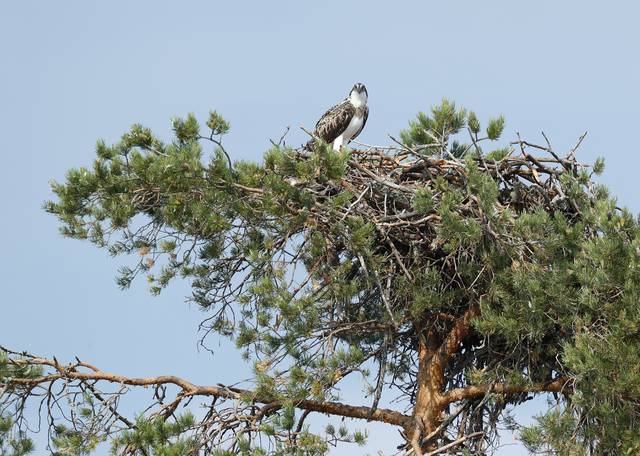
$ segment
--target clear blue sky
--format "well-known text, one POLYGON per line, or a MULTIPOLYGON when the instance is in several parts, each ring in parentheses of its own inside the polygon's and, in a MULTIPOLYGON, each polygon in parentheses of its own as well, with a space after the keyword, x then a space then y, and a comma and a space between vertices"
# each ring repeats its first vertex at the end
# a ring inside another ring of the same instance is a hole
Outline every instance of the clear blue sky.
MULTIPOLYGON (((482 118, 501 113, 507 117, 507 139, 517 131, 535 141, 543 129, 560 152, 567 149, 584 130, 590 131, 580 155, 587 162, 602 154, 608 166, 602 179, 627 207, 638 213, 638 146, 640 61, 638 57, 640 4, 632 1, 447 1, 331 1, 321 2, 283 1, 225 2, 203 1, 20 1, 0 3, 0 127, 3 260, 0 264, 0 343, 65 360, 77 355, 106 369, 132 375, 178 373, 200 383, 233 382, 248 372, 235 351, 221 344, 215 356, 196 351, 196 325, 204 315, 184 303, 188 284, 177 283, 159 298, 150 298, 142 281, 125 293, 118 290, 112 277, 123 259, 114 260, 87 243, 63 239, 57 232, 57 220, 41 211, 41 203, 52 196, 47 182, 62 179, 67 168, 90 164, 96 139, 115 141, 133 122, 141 122, 167 138, 170 117, 195 112, 202 120, 210 108, 218 110, 229 119, 233 128, 225 143, 234 158, 259 160, 270 138, 278 138, 285 127, 292 126, 291 142, 303 141, 298 125, 310 127, 326 108, 343 97, 356 80, 367 84, 371 109, 368 124, 359 139, 368 143, 387 144, 387 133, 397 133, 418 110, 424 110, 445 96, 475 110, 482 118)), ((397 431, 376 427, 368 448, 335 450, 336 455, 392 450, 398 442, 397 431)))

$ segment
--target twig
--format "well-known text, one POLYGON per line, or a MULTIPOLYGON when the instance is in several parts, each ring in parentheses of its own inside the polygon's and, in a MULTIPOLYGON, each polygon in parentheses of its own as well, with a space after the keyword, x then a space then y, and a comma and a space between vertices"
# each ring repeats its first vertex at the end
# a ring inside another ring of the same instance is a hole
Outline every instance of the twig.
POLYGON ((290 128, 291 127, 287 126, 284 132, 281 136, 277 144, 271 139, 269 139, 269 140, 273 146, 278 147, 282 145, 284 139, 288 132, 289 132, 290 128))
POLYGON ((484 435, 484 431, 478 431, 459 438, 454 441, 435 450, 424 454, 424 456, 432 456, 441 453, 461 444, 462 443, 470 439, 476 438, 484 435))

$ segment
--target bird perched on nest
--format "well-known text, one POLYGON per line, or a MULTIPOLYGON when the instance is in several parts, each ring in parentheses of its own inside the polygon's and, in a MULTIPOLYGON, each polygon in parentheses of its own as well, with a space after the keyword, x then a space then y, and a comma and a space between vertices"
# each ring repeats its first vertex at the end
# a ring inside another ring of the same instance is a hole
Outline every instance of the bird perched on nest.
MULTIPOLYGON (((366 87, 361 83, 356 83, 351 90, 348 96, 340 103, 329 109, 318 121, 315 127, 314 136, 321 139, 327 143, 331 144, 334 150, 339 151, 342 146, 347 144, 360 134, 366 123, 369 111, 367 104, 368 95, 366 87)), ((314 143, 314 139, 307 144, 307 148, 312 148, 314 143)))

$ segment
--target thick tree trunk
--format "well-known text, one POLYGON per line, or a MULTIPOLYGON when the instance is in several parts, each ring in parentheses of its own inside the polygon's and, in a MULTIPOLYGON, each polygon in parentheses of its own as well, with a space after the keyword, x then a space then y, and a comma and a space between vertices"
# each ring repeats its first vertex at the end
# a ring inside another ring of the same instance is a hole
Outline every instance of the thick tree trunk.
POLYGON ((437 448, 437 436, 436 432, 443 419, 443 411, 450 401, 445 396, 445 370, 455 353, 459 350, 460 344, 469 334, 472 319, 479 314, 479 306, 475 304, 470 306, 462 316, 458 319, 444 339, 439 336, 436 330, 432 328, 419 332, 418 353, 417 393, 411 421, 405 427, 405 432, 415 453, 420 456, 425 451, 432 451, 437 448), (430 438, 425 441, 426 436, 430 438))
POLYGON ((423 438, 436 430, 441 421, 442 409, 440 405, 444 386, 444 378, 442 366, 436 361, 438 357, 438 350, 440 346, 438 336, 435 330, 430 330, 419 337, 418 347, 419 365, 417 377, 417 393, 411 422, 407 434, 411 440, 414 451, 421 450, 429 450, 429 445, 423 449, 420 443, 423 438))

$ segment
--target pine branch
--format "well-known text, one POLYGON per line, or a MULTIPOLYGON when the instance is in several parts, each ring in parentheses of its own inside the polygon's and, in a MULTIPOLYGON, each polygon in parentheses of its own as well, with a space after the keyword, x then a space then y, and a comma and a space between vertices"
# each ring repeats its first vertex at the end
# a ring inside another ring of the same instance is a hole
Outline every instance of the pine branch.
MULTIPOLYGON (((206 386, 196 385, 178 376, 166 375, 151 377, 129 377, 103 371, 92 366, 92 370, 83 372, 77 370, 78 367, 85 367, 86 363, 61 365, 53 360, 34 356, 10 361, 23 366, 47 366, 53 368, 52 373, 32 378, 10 378, 4 379, 6 387, 14 387, 25 386, 31 388, 35 386, 54 382, 58 380, 102 381, 110 383, 144 387, 149 386, 174 385, 181 389, 179 395, 182 400, 197 396, 209 396, 228 399, 239 400, 250 397, 253 402, 266 404, 273 409, 277 409, 283 406, 282 402, 271 397, 260 396, 250 390, 221 385, 217 386, 206 386)), ((304 410, 351 418, 378 421, 389 424, 403 426, 410 417, 399 412, 387 409, 376 409, 371 414, 371 407, 355 406, 337 402, 325 402, 305 399, 295 402, 295 407, 304 410)), ((0 348, 10 353, 15 353, 4 348, 0 348)))
POLYGON ((507 383, 495 383, 483 385, 473 385, 461 388, 450 389, 442 398, 442 405, 446 406, 452 403, 464 400, 478 398, 490 393, 507 395, 523 393, 538 393, 543 392, 552 393, 559 393, 567 390, 571 381, 570 377, 562 376, 548 382, 532 384, 533 385, 511 385, 507 383))

